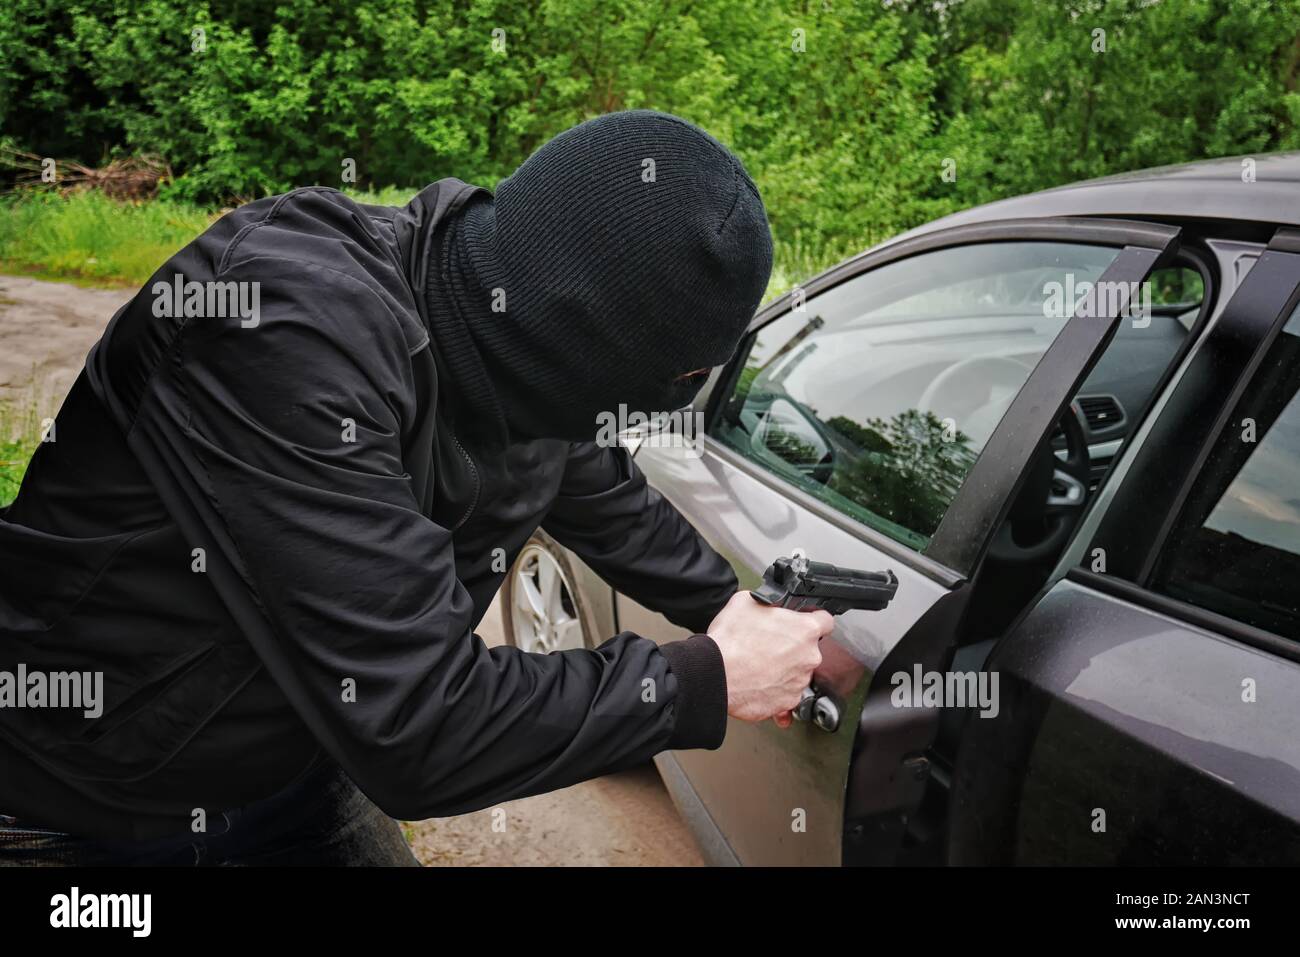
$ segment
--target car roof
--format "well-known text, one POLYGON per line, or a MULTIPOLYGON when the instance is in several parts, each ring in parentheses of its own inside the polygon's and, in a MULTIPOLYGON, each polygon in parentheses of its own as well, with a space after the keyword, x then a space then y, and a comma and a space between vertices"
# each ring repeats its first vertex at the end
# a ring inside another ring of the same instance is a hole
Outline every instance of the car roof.
POLYGON ((1219 220, 1295 226, 1300 224, 1300 151, 1216 159, 1129 172, 1081 182, 985 204, 938 219, 892 239, 884 245, 953 226, 1027 217, 1070 216, 1101 216, 1125 219, 1192 220, 1219 220), (1254 182, 1243 181, 1245 159, 1255 160, 1254 182))

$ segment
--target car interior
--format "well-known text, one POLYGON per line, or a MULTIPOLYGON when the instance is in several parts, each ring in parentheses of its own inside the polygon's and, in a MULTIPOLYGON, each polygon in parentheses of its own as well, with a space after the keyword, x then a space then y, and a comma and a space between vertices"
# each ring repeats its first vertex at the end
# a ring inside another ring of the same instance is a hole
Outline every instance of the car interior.
POLYGON ((1177 262, 1152 273, 1149 279, 1152 300, 1146 317, 1123 321, 1062 417, 1048 448, 1043 449, 1002 528, 996 534, 980 574, 978 605, 972 609, 966 643, 980 642, 1002 634, 1048 578, 1090 500, 1104 480, 1119 451, 1210 312, 1212 285, 1205 259, 1186 251, 1177 262))

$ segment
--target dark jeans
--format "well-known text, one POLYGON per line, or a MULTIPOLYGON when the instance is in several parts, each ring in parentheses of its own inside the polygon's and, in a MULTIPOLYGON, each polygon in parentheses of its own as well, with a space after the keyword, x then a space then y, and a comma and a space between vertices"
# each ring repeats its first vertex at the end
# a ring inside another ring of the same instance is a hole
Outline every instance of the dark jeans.
POLYGON ((368 800, 342 771, 329 766, 316 771, 274 797, 208 818, 209 833, 190 833, 149 841, 118 842, 88 839, 35 826, 0 815, 0 866, 72 866, 119 865, 207 866, 420 866, 404 840, 399 825, 368 800))

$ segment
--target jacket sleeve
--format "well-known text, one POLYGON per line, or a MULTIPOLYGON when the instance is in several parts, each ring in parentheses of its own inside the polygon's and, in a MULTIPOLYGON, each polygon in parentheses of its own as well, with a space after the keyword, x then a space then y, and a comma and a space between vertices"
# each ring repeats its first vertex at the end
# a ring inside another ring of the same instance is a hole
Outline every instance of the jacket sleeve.
POLYGON ((682 627, 701 634, 738 587, 732 569, 670 502, 649 484, 627 449, 602 447, 592 442, 573 442, 557 499, 543 522, 543 528, 563 545, 569 548, 616 589, 682 627))
POLYGON ((708 650, 692 652, 676 674, 654 642, 626 633, 597 648, 536 656, 507 647, 489 648, 471 630, 472 602, 456 575, 451 533, 422 515, 403 465, 400 440, 415 414, 410 349, 387 300, 357 278, 307 263, 254 259, 220 275, 223 281, 260 281, 260 321, 247 329, 236 319, 190 319, 134 433, 153 447, 183 487, 200 524, 188 524, 210 549, 214 584, 277 684, 319 741, 367 795, 391 816, 413 819, 454 814, 557 788, 644 761, 664 748, 716 747, 722 739, 717 720, 691 719, 683 691, 708 650))

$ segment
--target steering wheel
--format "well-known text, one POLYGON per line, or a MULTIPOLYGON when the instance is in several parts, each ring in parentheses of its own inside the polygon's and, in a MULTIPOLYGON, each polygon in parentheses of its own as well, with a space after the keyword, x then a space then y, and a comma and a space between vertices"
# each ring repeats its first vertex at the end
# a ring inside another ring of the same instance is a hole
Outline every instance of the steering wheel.
POLYGON ((1059 423, 1066 437, 1066 455, 1063 461, 1057 456, 1050 441, 1044 443, 1041 453, 1029 466, 1026 480, 1007 517, 995 534, 989 549, 990 557, 1006 563, 1021 564, 1038 562, 1055 557, 1065 545, 1087 502, 1090 465, 1085 432, 1072 403, 1064 412, 1059 423))
POLYGON ((953 409, 962 409, 962 432, 984 438, 991 434, 1032 370, 1032 366, 1015 357, 992 354, 970 356, 956 362, 939 373, 925 388, 915 405, 919 411, 943 416, 953 409), (975 390, 986 390, 987 399, 975 406, 975 390), (1000 384, 1003 394, 999 397, 995 391, 1000 384))

